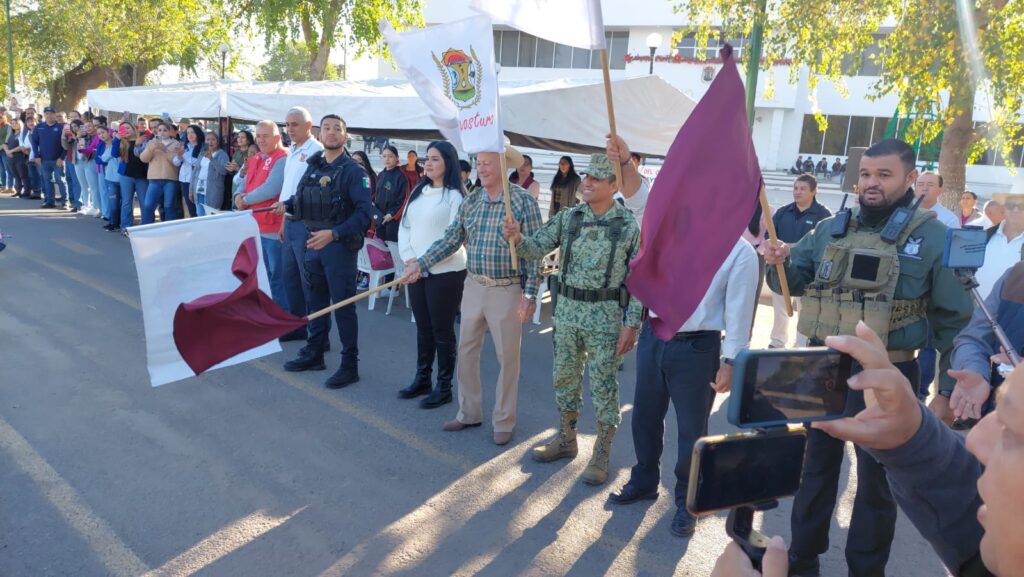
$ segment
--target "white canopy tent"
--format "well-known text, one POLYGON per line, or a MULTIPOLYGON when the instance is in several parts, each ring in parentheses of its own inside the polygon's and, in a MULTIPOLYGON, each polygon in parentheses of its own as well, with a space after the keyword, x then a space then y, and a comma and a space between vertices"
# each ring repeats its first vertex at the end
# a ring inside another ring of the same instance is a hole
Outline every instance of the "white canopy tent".
MULTIPOLYGON (((216 82, 94 90, 87 92, 90 107, 113 111, 127 110, 148 115, 169 114, 173 117, 213 118, 224 117, 254 121, 267 118, 283 123, 285 110, 299 104, 310 110, 315 122, 328 113, 336 113, 344 117, 351 133, 409 139, 432 139, 440 137, 424 106, 409 83, 398 80, 367 81, 275 82, 216 82)), ((500 83, 503 127, 514 144, 565 151, 582 152, 603 149, 608 126, 603 84, 597 80, 560 79, 548 81, 505 81, 500 83)), ((613 86, 618 131, 634 150, 647 155, 664 156, 683 123, 697 103, 657 76, 645 76, 614 81, 613 86)))

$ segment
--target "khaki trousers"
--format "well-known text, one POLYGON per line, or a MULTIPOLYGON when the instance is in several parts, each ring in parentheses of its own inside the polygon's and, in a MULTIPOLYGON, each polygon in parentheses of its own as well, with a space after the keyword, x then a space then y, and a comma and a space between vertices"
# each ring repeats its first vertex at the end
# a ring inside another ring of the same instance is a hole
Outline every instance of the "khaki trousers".
MULTIPOLYGON (((773 326, 771 332, 771 340, 770 345, 774 347, 783 348, 787 347, 789 331, 789 323, 790 319, 786 314, 784 304, 784 298, 780 295, 772 292, 772 303, 774 311, 774 317, 773 326)), ((795 347, 804 347, 808 346, 808 338, 797 331, 795 347)), ((792 297, 794 312, 793 320, 796 321, 801 307, 801 302, 799 297, 792 297)))
POLYGON ((522 291, 518 283, 501 287, 484 287, 468 276, 465 282, 462 302, 457 371, 459 408, 457 420, 468 425, 483 421, 480 358, 486 332, 490 331, 500 368, 492 419, 494 432, 512 432, 515 428, 518 384, 520 369, 520 355, 522 324, 518 317, 517 310, 522 298, 522 291))

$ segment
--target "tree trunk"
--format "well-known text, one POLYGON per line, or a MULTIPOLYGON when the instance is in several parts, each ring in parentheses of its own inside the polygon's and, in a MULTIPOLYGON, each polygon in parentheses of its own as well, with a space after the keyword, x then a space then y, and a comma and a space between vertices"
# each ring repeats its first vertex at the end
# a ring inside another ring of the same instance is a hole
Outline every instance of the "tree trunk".
POLYGON ((63 111, 76 110, 86 95, 87 90, 100 86, 106 81, 109 70, 107 67, 96 67, 87 61, 83 61, 75 67, 49 83, 50 104, 58 109, 63 111))
POLYGON ((974 138, 973 119, 973 96, 970 105, 959 115, 953 118, 953 122, 944 129, 939 160, 939 164, 944 186, 944 192, 939 202, 954 212, 959 211, 959 199, 966 186, 966 166, 968 158, 968 152, 974 138))
POLYGON ((325 40, 321 40, 317 47, 316 52, 311 55, 310 68, 310 80, 315 81, 324 80, 327 66, 329 65, 329 59, 331 47, 325 40))

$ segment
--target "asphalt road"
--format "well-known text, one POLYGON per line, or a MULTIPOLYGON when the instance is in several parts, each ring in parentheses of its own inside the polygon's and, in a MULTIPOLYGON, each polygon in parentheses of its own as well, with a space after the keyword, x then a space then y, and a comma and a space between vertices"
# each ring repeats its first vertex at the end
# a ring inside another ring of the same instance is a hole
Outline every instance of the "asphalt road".
MULTIPOLYGON (((338 392, 321 387, 328 373, 286 373, 280 368, 300 344, 286 343, 284 353, 159 388, 149 387, 135 272, 127 239, 102 231, 99 219, 37 209, 38 201, 0 198, 0 228, 11 237, 0 259, 0 575, 5 577, 178 575, 301 576, 707 575, 726 542, 723 514, 704 519, 691 540, 671 536, 671 465, 664 475, 661 499, 652 504, 618 507, 605 504, 608 491, 624 483, 634 459, 629 429, 635 372, 631 356, 622 373, 623 425, 613 447, 613 476, 607 487, 593 488, 578 481, 593 445, 594 417, 588 405, 582 416, 581 456, 570 463, 540 464, 529 460, 528 449, 552 434, 557 418, 551 390, 550 312, 541 326, 528 325, 524 339, 518 425, 512 445, 495 447, 489 426, 453 434, 440 431, 441 423, 455 414, 455 405, 428 412, 394 394, 413 377, 415 337, 409 314, 397 299, 393 315, 359 306, 362 382, 338 392)), ((901 517, 888 574, 907 577, 944 575, 944 570, 920 535, 901 517)), ((852 502, 851 478, 847 478, 831 532, 834 543, 823 559, 823 575, 846 574, 843 550, 852 502)), ((765 515, 765 533, 788 536, 788 501, 765 515)), ((754 346, 765 346, 771 311, 761 306, 754 346)), ((484 383, 493 383, 498 370, 489 344, 484 353, 484 383)), ((728 432, 721 397, 711 421, 711 432, 728 432)), ((665 455, 675 455, 674 418, 670 413, 665 455)), ((337 352, 329 356, 329 370, 338 365, 337 352)), ((493 403, 493 390, 486 387, 485 404, 493 403)))

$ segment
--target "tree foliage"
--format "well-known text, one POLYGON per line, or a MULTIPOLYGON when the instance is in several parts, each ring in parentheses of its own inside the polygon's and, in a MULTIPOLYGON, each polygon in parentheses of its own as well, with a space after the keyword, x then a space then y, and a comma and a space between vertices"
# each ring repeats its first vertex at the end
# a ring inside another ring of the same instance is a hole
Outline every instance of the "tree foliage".
POLYGON ((268 50, 284 50, 290 42, 300 42, 307 52, 310 79, 321 80, 325 78, 331 50, 343 46, 353 49, 357 56, 367 53, 381 54, 384 50, 378 26, 381 19, 388 19, 398 29, 423 24, 421 0, 233 0, 241 13, 248 15, 248 21, 242 24, 253 24, 265 33, 268 50))
POLYGON ((44 85, 49 89, 51 100, 63 106, 75 105, 87 89, 105 85, 131 85, 144 83, 147 74, 163 65, 172 64, 193 72, 200 63, 212 57, 221 41, 228 40, 229 14, 222 0, 141 0, 130 2, 119 0, 15 0, 12 7, 16 46, 15 50, 20 58, 19 74, 30 84, 44 85))
MULTIPOLYGON (((802 69, 808 70, 807 81, 813 99, 820 81, 830 80, 841 94, 846 95, 845 77, 853 73, 845 64, 853 58, 859 63, 860 55, 876 41, 880 50, 871 56, 882 68, 870 97, 898 94, 901 114, 935 110, 939 121, 914 120, 907 134, 926 143, 943 133, 940 165, 950 184, 948 195, 957 195, 963 190, 965 164, 988 148, 998 149, 1008 158, 1013 147, 1024 144, 1024 131, 1021 126, 1024 85, 1024 0, 766 0, 766 11, 760 13, 757 0, 668 0, 697 27, 697 44, 705 45, 709 36, 731 38, 749 35, 756 20, 764 23, 764 48, 761 68, 768 69, 775 61, 790 59, 790 82, 797 83, 802 69), (973 119, 976 88, 990 96, 983 105, 991 107, 990 123, 975 130, 973 119)), ((822 131, 827 119, 817 114, 822 131)))
MULTIPOLYGON (((280 46, 270 54, 269 60, 260 67, 258 74, 258 80, 269 81, 310 81, 308 53, 303 45, 293 42, 289 42, 280 46)), ((336 80, 339 76, 337 67, 329 66, 325 70, 324 80, 336 80)))

